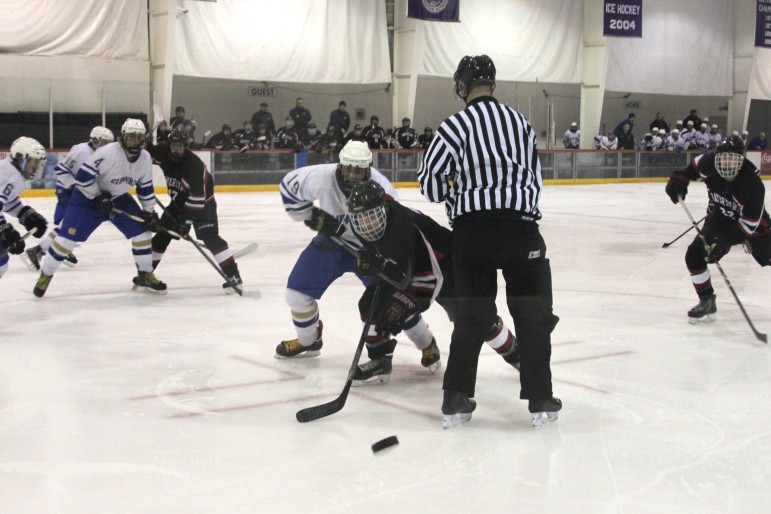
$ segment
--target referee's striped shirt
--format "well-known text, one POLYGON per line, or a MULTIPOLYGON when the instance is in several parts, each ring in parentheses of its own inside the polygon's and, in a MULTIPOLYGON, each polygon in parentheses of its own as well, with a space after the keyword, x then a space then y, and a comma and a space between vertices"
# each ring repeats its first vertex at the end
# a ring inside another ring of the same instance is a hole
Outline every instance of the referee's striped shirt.
POLYGON ((471 101, 465 109, 445 120, 438 129, 425 153, 418 175, 421 191, 424 197, 433 202, 445 201, 448 218, 452 221, 466 214, 482 211, 507 210, 526 219, 539 220, 541 216, 538 206, 542 185, 541 163, 538 157, 534 130, 524 116, 490 96, 482 96, 471 101))

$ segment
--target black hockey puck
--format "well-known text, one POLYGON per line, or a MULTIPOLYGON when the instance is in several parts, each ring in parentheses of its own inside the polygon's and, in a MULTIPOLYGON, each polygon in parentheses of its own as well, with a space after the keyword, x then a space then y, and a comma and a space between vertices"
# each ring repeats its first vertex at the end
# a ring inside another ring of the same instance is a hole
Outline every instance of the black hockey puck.
POLYGON ((399 444, 398 438, 394 435, 383 439, 377 442, 372 445, 372 449, 373 453, 379 452, 385 449, 399 444))

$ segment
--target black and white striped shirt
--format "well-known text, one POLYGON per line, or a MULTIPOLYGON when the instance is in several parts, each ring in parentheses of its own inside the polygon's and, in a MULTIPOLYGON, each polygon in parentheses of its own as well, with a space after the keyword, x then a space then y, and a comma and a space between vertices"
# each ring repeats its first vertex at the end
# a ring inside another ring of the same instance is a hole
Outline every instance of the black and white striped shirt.
POLYGON ((465 109, 445 120, 438 129, 424 156, 418 175, 421 192, 430 202, 445 201, 447 214, 451 221, 469 213, 493 210, 510 210, 526 219, 539 220, 541 216, 538 205, 543 183, 534 130, 524 116, 489 95, 473 99, 465 109))

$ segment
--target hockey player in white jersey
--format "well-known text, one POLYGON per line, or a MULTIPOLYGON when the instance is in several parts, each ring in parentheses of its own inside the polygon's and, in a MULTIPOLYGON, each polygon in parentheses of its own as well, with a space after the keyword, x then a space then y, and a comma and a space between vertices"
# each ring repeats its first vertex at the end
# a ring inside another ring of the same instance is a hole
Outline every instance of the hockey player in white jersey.
POLYGON ((564 133, 563 138, 563 144, 565 149, 580 149, 580 142, 581 132, 578 128, 577 122, 572 122, 569 129, 564 133))
MULTIPOLYGON (((300 255, 288 279, 286 293, 286 299, 297 334, 297 339, 282 341, 276 348, 276 358, 318 355, 322 345, 322 323, 317 302, 332 283, 345 273, 354 272, 366 287, 377 278, 358 273, 356 258, 331 240, 330 236, 338 237, 354 248, 361 249, 362 245, 353 233, 346 219, 346 200, 353 186, 368 180, 376 181, 392 197, 397 198, 396 191, 387 179, 376 169, 371 167, 372 154, 366 142, 349 141, 340 152, 340 164, 323 164, 299 168, 287 174, 280 184, 280 191, 285 210, 292 219, 303 222, 319 233, 300 255)), ((402 327, 407 336, 422 353, 421 364, 434 372, 440 367, 440 354, 434 338, 423 318, 418 314, 407 319, 402 327)), ((376 370, 371 374, 372 382, 380 383, 376 370)), ((366 377, 358 382, 370 382, 366 377)))
MULTIPOLYGON (((74 145, 64 159, 58 163, 55 169, 56 177, 56 191, 57 202, 54 213, 54 229, 37 245, 28 249, 22 254, 31 270, 39 270, 41 260, 50 247, 53 240, 58 233, 58 228, 62 220, 73 189, 75 185, 75 174, 86 160, 91 157, 96 149, 114 141, 114 135, 108 128, 97 126, 90 131, 89 141, 74 145)), ((74 255, 70 253, 65 257, 65 261, 74 265, 78 262, 74 255)))
POLYGON ((97 227, 109 220, 132 244, 132 251, 139 274, 133 279, 134 289, 161 294, 166 294, 166 285, 153 275, 151 242, 152 232, 159 230, 159 220, 154 211, 156 202, 152 181, 152 160, 148 152, 143 150, 146 128, 141 120, 128 118, 122 125, 120 140, 97 149, 91 157, 86 160, 76 173, 74 188, 62 221, 60 229, 42 263, 41 274, 32 292, 40 298, 44 295, 55 272, 77 243, 85 242, 97 227), (142 209, 128 192, 135 185, 142 209), (115 213, 112 209, 120 209, 131 216, 115 213), (130 216, 143 218, 143 222, 136 221, 130 216))
POLYGON ((9 154, 5 159, 0 160, 0 278, 4 275, 8 268, 9 259, 8 254, 22 254, 25 247, 25 241, 19 233, 6 219, 4 213, 17 217, 20 223, 30 232, 34 229, 33 236, 38 238, 45 234, 47 227, 47 220, 31 207, 23 204, 19 198, 19 194, 25 189, 25 180, 32 180, 41 177, 46 157, 46 152, 43 146, 33 138, 25 137, 20 137, 12 143, 9 154))
POLYGON ((684 151, 688 149, 688 142, 680 136, 680 131, 677 129, 673 129, 667 137, 665 144, 666 150, 672 152, 680 152, 684 151))

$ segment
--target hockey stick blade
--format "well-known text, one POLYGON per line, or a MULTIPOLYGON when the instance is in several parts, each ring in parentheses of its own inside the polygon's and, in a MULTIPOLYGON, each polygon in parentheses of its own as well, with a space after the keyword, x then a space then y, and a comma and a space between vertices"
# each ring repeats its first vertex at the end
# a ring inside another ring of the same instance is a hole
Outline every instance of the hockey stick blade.
POLYGON ((257 250, 259 246, 257 242, 253 242, 240 249, 233 252, 233 258, 237 259, 252 253, 257 250))
POLYGON ((297 421, 301 423, 305 423, 329 416, 338 412, 344 408, 350 388, 351 384, 349 381, 340 395, 330 402, 323 404, 299 410, 296 414, 297 421))

